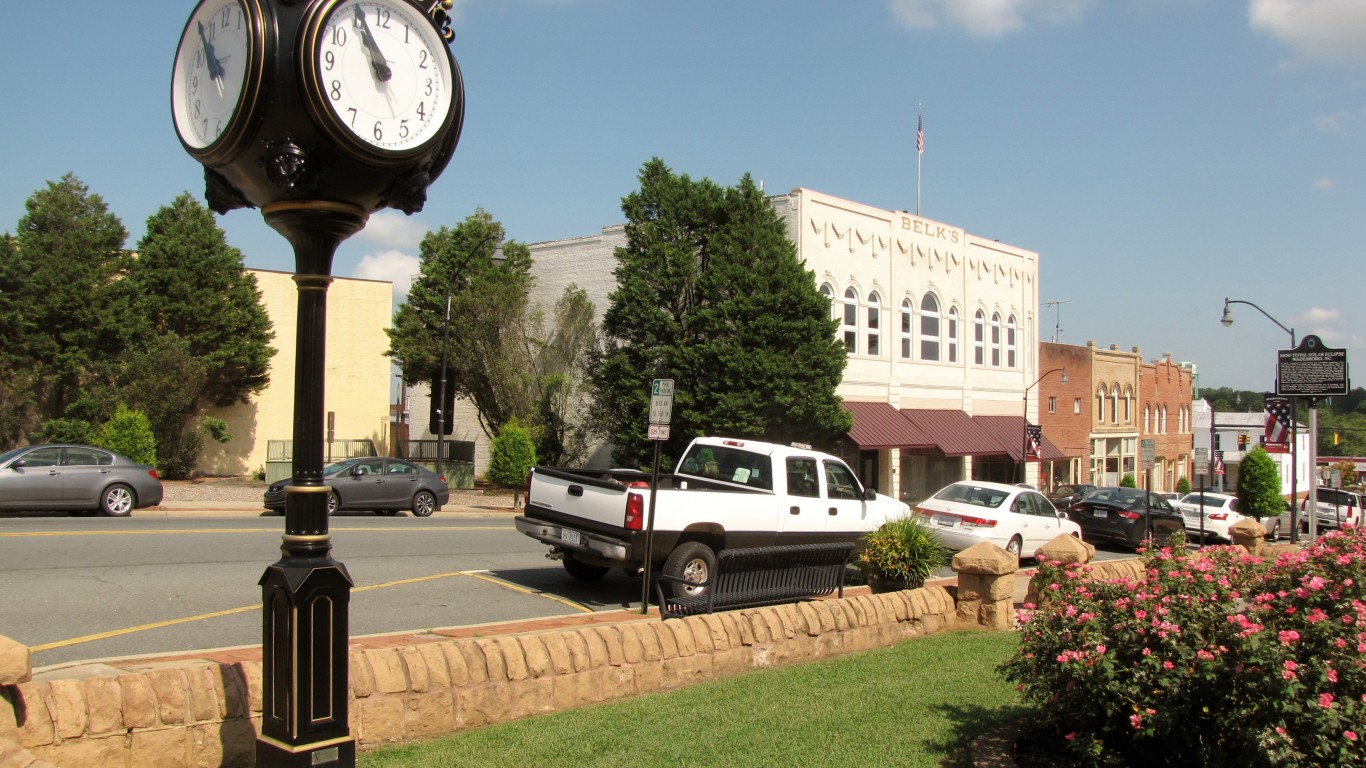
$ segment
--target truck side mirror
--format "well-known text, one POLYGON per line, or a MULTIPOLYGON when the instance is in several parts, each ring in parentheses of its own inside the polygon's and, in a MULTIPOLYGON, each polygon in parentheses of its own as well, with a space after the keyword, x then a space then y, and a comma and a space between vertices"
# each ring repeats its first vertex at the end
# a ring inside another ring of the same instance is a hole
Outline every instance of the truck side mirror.
POLYGON ((877 491, 872 488, 865 488, 863 496, 864 500, 871 501, 877 501, 877 491))

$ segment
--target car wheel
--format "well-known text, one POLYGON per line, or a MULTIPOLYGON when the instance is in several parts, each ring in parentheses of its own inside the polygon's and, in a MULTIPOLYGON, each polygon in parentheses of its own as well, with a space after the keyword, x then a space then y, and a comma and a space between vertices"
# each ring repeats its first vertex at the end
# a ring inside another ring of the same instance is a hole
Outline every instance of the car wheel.
POLYGON ((131 487, 121 484, 113 484, 103 491, 100 501, 100 511, 105 515, 113 517, 129 516, 135 505, 135 497, 131 487))
POLYGON ((605 576, 611 570, 607 567, 588 564, 575 559, 571 556, 566 556, 563 560, 563 565, 567 573, 577 581, 586 582, 596 582, 605 576))
POLYGON ((1006 552, 1018 559, 1020 556, 1022 548, 1022 539, 1018 536, 1013 536, 1008 542, 1005 548, 1006 552))
POLYGON ((1272 525, 1271 529, 1267 533, 1265 537, 1266 541, 1273 542, 1279 538, 1280 532, 1280 520, 1276 520, 1272 525))
POLYGON ((710 547, 699 542, 685 542, 675 549, 668 557, 663 567, 662 573, 671 577, 683 580, 691 584, 671 583, 674 597, 699 596, 706 594, 706 588, 694 585, 709 581, 715 567, 715 555, 710 547))
POLYGON ((333 515, 341 508, 341 502, 339 497, 335 490, 329 492, 327 499, 327 513, 329 517, 333 515))
POLYGON ((437 503, 434 494, 429 491, 421 490, 414 495, 412 510, 413 514, 418 517, 428 517, 437 509, 437 503))

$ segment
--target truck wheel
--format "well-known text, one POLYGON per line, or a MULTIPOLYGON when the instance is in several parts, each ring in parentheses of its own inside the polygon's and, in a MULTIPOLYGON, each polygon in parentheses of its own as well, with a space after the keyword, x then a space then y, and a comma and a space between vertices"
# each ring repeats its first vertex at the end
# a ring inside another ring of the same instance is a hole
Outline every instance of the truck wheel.
POLYGON ((563 566, 570 576, 579 581, 586 582, 594 582, 600 580, 611 569, 607 567, 588 564, 577 560, 570 556, 566 556, 563 560, 563 566))
MULTIPOLYGON (((675 549, 668 557, 663 567, 663 573, 669 576, 682 579, 689 582, 698 583, 709 581, 715 568, 715 554, 708 546, 699 542, 685 542, 675 549)), ((706 588, 675 583, 670 584, 675 597, 692 596, 700 596, 706 594, 706 588)))

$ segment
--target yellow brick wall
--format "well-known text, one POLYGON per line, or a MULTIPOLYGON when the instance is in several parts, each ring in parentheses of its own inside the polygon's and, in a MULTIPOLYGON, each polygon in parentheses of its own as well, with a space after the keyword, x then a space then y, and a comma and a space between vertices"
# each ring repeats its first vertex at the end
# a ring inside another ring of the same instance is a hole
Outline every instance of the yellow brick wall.
MULTIPOLYGON (((383 281, 335 278, 328 291, 324 409, 335 413, 335 439, 340 440, 371 439, 380 455, 388 452, 390 384, 391 377, 386 328, 391 327, 392 283, 383 281)), ((225 420, 234 438, 223 445, 206 440, 197 469, 204 474, 218 476, 246 475, 266 464, 268 441, 292 439, 296 335, 297 289, 290 273, 252 269, 275 334, 271 344, 277 351, 269 366, 270 384, 249 402, 209 412, 225 420)))

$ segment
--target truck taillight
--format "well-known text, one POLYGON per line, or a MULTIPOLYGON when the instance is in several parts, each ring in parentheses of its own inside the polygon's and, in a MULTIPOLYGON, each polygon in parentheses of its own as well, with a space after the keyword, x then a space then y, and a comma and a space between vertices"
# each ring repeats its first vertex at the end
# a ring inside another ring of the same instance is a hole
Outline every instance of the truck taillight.
POLYGON ((535 470, 528 472, 525 482, 523 496, 523 503, 525 509, 530 507, 531 496, 532 478, 535 470))
POLYGON ((624 528, 639 531, 644 529, 645 508, 644 497, 637 493, 628 493, 626 506, 624 528))
POLYGON ((1208 516, 1210 520, 1217 520, 1222 521, 1228 519, 1228 513, 1210 513, 1208 516))

